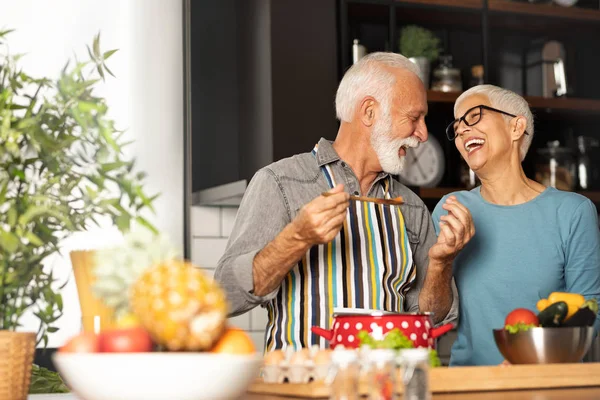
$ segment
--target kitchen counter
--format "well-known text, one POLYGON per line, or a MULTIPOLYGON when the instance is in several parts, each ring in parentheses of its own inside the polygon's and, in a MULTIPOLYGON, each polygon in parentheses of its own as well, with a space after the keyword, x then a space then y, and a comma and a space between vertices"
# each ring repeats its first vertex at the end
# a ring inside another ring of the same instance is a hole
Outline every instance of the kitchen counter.
MULTIPOLYGON (((433 394, 432 400, 498 400, 509 398, 513 400, 570 400, 574 399, 583 400, 595 400, 600 399, 600 386, 592 388, 581 388, 561 389, 541 390, 511 391, 482 392, 445 394, 433 394)), ((27 400, 83 400, 71 394, 58 394, 56 395, 30 395, 27 400)), ((296 398, 277 396, 269 396, 255 394, 248 395, 242 400, 300 400, 296 398)), ((176 400, 176 396, 171 399, 164 400, 176 400)))
MULTIPOLYGON (((600 386, 593 388, 582 388, 564 389, 542 390, 512 391, 508 392, 504 391, 443 394, 432 394, 432 400, 502 400, 509 398, 513 400, 571 400, 575 399, 582 400, 595 400, 600 399, 600 386)), ((243 400, 300 400, 299 398, 295 398, 278 396, 250 395, 243 400)))

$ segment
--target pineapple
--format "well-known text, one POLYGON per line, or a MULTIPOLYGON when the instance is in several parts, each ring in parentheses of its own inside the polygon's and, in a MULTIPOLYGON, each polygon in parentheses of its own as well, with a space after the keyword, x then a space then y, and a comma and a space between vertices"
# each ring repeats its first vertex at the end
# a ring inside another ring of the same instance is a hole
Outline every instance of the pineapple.
POLYGON ((145 271, 130 288, 129 297, 131 308, 139 319, 142 325, 151 335, 156 343, 165 346, 168 350, 175 351, 182 350, 195 351, 208 350, 219 339, 225 329, 227 309, 225 294, 214 280, 204 275, 200 269, 185 261, 172 260, 164 262, 145 271))

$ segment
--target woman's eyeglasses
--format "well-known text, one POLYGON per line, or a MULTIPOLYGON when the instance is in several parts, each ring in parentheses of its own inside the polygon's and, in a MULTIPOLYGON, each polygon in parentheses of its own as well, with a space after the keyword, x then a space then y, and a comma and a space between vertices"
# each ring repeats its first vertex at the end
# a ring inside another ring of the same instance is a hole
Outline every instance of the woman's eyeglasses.
MULTIPOLYGON (((517 117, 516 115, 497 109, 484 105, 479 105, 470 109, 461 117, 455 120, 448 125, 446 129, 446 135, 449 141, 453 141, 457 136, 457 130, 459 126, 461 121, 466 125, 470 127, 475 125, 481 120, 484 108, 486 110, 497 112, 511 117, 517 117)), ((526 130, 524 133, 528 134, 526 130)))

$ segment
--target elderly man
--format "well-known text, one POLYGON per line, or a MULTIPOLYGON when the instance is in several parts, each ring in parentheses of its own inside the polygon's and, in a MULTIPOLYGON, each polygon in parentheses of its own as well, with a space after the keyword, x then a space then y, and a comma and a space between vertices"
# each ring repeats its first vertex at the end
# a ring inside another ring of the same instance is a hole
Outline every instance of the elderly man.
POLYGON ((458 300, 452 277, 452 260, 475 232, 470 214, 457 204, 449 207, 451 218, 442 228, 446 234, 437 239, 429 212, 421 200, 392 176, 401 172, 407 149, 427 140, 428 133, 424 119, 427 112, 426 90, 417 75, 417 67, 401 55, 390 53, 373 53, 364 58, 347 71, 339 86, 336 98, 336 111, 341 124, 334 143, 321 139, 312 151, 276 162, 258 171, 252 180, 242 201, 226 251, 219 263, 215 276, 227 292, 232 315, 239 315, 259 305, 267 307, 269 320, 266 332, 266 349, 307 347, 315 344, 326 345, 325 341, 311 332, 311 326, 328 326, 334 308, 345 307, 403 312, 433 312, 435 323, 454 321, 457 317, 458 300))

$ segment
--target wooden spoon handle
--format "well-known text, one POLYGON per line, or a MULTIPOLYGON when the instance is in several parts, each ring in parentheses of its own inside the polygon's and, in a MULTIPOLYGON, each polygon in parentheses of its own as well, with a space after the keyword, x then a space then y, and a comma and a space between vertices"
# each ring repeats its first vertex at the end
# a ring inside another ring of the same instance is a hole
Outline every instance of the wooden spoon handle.
MULTIPOLYGON (((379 204, 394 205, 400 205, 404 203, 403 199, 401 196, 391 199, 372 198, 368 197, 350 195, 350 200, 366 202, 371 202, 379 204)), ((322 195, 326 197, 333 195, 333 193, 327 192, 323 192, 322 195)))

